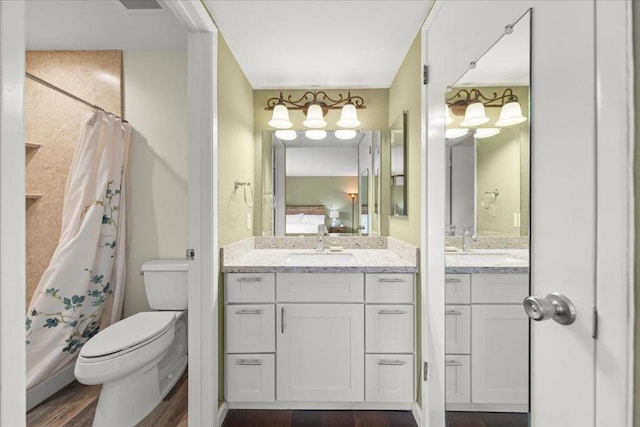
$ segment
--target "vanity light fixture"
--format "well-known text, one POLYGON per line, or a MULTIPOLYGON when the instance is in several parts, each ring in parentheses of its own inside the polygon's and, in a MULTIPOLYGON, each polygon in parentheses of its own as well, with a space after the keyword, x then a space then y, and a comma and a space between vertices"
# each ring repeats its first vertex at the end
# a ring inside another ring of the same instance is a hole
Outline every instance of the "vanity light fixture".
POLYGON ((275 136, 281 140, 288 141, 294 140, 298 137, 296 131, 292 130, 278 130, 276 131, 275 132, 275 136))
POLYGON ((355 138, 357 134, 357 131, 353 129, 339 129, 334 132, 336 138, 342 140, 349 140, 355 138))
POLYGON ((497 107, 501 108, 500 118, 494 125, 501 127, 510 126, 521 123, 527 120, 522 114, 518 98, 513 92, 512 88, 506 88, 500 96, 497 92, 493 92, 492 96, 485 96, 479 89, 475 88, 467 89, 463 88, 458 90, 454 95, 446 99, 447 108, 455 115, 460 115, 464 114, 464 118, 460 125, 467 127, 476 127, 488 122, 489 120, 485 112, 485 107, 497 107))
POLYGON ((459 128, 450 128, 445 130, 445 138, 447 139, 451 139, 458 138, 465 135, 469 132, 469 129, 459 128))
POLYGON ((327 134, 328 133, 324 130, 320 129, 309 129, 311 130, 306 130, 305 133, 306 138, 313 140, 322 140, 326 138, 327 134))
POLYGON ((358 120, 357 113, 357 109, 362 109, 366 108, 362 97, 353 95, 349 91, 346 96, 340 93, 334 98, 330 96, 324 91, 307 91, 301 97, 294 99, 291 94, 286 97, 280 92, 279 97, 269 98, 265 110, 273 111, 271 120, 269 122, 270 126, 277 129, 287 129, 293 126, 289 119, 288 110, 302 110, 306 117, 303 123, 305 127, 313 129, 319 129, 324 128, 327 124, 323 117, 330 109, 341 109, 341 115, 337 123, 338 127, 349 129, 357 128, 362 123, 358 120))
POLYGON ((501 129, 499 128, 479 128, 477 129, 476 129, 474 134, 474 138, 478 139, 482 139, 491 137, 496 135, 500 133, 501 129))
POLYGON ((445 120, 445 124, 448 125, 454 122, 454 118, 451 114, 450 106, 446 105, 446 111, 445 120))

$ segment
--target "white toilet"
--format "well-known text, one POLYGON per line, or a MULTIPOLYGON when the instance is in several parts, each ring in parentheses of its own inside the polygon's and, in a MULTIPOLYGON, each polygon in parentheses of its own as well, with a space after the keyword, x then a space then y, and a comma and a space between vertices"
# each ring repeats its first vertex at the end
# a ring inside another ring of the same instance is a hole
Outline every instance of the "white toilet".
POLYGON ((152 260, 143 264, 142 269, 147 296, 152 312, 142 312, 122 320, 99 332, 82 347, 75 366, 75 376, 79 382, 90 385, 103 384, 96 410, 93 427, 124 427, 134 426, 154 409, 172 388, 185 370, 187 363, 187 275, 188 265, 185 260, 152 260))

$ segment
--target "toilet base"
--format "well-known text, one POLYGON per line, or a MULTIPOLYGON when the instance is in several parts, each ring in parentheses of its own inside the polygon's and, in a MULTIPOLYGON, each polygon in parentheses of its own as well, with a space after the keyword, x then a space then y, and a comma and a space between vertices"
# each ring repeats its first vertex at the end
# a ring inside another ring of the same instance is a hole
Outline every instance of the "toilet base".
POLYGON ((138 423, 154 409, 174 386, 186 368, 187 364, 187 355, 177 360, 175 368, 167 378, 158 378, 158 364, 145 371, 136 372, 118 381, 103 384, 93 422, 93 427, 131 427, 138 423))

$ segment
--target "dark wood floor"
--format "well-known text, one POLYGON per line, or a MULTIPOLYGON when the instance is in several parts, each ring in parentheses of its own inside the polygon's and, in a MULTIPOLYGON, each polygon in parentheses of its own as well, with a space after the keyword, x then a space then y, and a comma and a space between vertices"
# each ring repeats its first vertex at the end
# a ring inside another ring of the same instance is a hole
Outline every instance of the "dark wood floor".
POLYGON ((345 410, 341 411, 289 410, 229 410, 222 427, 417 427, 412 414, 408 411, 355 411, 345 410))
POLYGON ((447 411, 447 427, 528 427, 528 414, 524 413, 503 413, 481 412, 455 412, 447 411))
MULTIPOLYGON (((32 427, 91 427, 100 390, 101 385, 86 386, 75 381, 70 384, 27 413, 27 426, 32 427)), ((146 417, 139 423, 137 427, 187 427, 188 389, 187 373, 185 372, 176 385, 161 403, 146 417)))

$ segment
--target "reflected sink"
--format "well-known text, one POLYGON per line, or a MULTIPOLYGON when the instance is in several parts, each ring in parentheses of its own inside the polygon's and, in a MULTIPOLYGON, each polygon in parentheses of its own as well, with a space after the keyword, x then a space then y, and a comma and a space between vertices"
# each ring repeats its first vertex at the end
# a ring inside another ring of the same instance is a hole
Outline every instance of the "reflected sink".
POLYGON ((287 256, 286 261, 288 263, 292 263, 305 265, 309 264, 322 265, 339 265, 352 263, 355 261, 355 257, 352 253, 336 252, 305 252, 303 253, 291 253, 287 256))
POLYGON ((514 263, 519 263, 526 262, 526 259, 518 258, 506 253, 468 253, 460 252, 462 253, 448 254, 446 256, 447 261, 455 261, 465 263, 491 264, 514 263))

